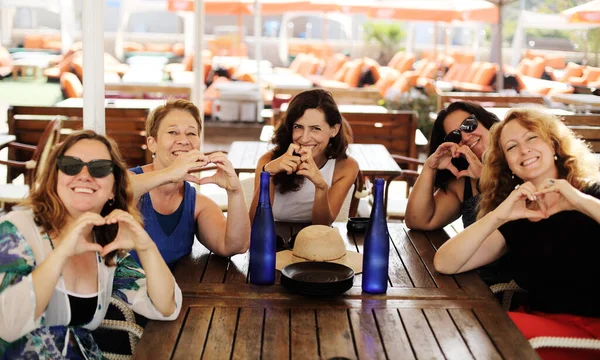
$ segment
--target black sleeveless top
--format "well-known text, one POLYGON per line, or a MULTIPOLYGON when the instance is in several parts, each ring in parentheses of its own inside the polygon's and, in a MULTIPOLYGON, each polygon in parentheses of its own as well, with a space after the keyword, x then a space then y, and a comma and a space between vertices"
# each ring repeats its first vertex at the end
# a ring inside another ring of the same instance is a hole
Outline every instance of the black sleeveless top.
POLYGON ((89 298, 73 296, 74 295, 68 295, 71 313, 71 318, 69 326, 81 326, 89 323, 93 318, 96 311, 98 300, 98 296, 89 297, 89 298))
POLYGON ((465 228, 472 224, 476 221, 477 213, 477 208, 480 196, 479 195, 473 196, 472 188, 470 178, 466 176, 464 184, 463 202, 461 204, 460 212, 461 212, 463 224, 464 228, 465 228))

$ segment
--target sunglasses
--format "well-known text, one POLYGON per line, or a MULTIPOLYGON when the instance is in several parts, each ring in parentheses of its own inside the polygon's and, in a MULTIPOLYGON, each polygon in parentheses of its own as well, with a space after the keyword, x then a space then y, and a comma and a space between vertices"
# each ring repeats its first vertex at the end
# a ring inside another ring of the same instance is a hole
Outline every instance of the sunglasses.
POLYGON ((95 178, 104 178, 114 171, 114 163, 110 160, 102 159, 92 160, 88 162, 84 162, 78 158, 70 156, 59 156, 57 159, 57 166, 60 171, 67 175, 72 176, 79 174, 84 166, 87 166, 90 175, 95 178))
POLYGON ((459 128, 452 131, 447 134, 444 139, 444 142, 450 142, 458 144, 461 142, 462 138, 461 132, 471 133, 477 129, 478 125, 477 118, 473 115, 469 115, 461 124, 459 128))

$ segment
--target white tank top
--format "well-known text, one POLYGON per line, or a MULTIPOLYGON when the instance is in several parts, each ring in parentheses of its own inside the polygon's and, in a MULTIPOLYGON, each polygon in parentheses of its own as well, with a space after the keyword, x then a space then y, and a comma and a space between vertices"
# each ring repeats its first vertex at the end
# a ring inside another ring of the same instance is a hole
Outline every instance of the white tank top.
MULTIPOLYGON (((315 193, 315 186, 310 180, 305 179, 298 191, 289 191, 282 195, 279 191, 279 186, 275 186, 274 192, 273 210, 273 214, 276 221, 301 222, 312 222, 312 210, 315 193)), ((329 187, 331 186, 336 162, 336 159, 329 159, 326 163, 320 170, 322 176, 329 187)))

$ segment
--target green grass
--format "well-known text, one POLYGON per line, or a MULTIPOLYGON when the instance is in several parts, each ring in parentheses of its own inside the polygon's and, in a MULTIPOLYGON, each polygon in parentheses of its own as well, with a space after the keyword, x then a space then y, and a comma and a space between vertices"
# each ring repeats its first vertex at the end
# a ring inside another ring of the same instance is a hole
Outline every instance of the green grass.
POLYGON ((0 102, 11 105, 28 105, 51 106, 63 99, 60 84, 56 83, 50 83, 46 82, 46 78, 38 79, 34 79, 31 77, 20 77, 15 81, 11 78, 6 78, 0 81, 0 102))

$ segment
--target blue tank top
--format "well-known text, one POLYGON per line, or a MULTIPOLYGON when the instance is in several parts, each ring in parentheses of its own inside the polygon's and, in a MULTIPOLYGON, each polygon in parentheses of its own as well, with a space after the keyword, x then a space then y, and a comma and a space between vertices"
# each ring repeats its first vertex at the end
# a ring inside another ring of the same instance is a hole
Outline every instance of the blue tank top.
MULTIPOLYGON (((158 220, 158 213, 154 210, 149 193, 143 194, 139 202, 138 206, 143 218, 145 229, 156 244, 160 253, 168 266, 172 269, 178 260, 191 252, 196 230, 196 224, 194 216, 195 209, 196 193, 195 189, 187 182, 184 182, 183 211, 177 225, 170 235, 165 234, 158 220)), ((143 169, 139 166, 129 170, 136 174, 143 174, 143 169)), ((136 252, 132 250, 131 255, 136 261, 140 262, 136 252)))

